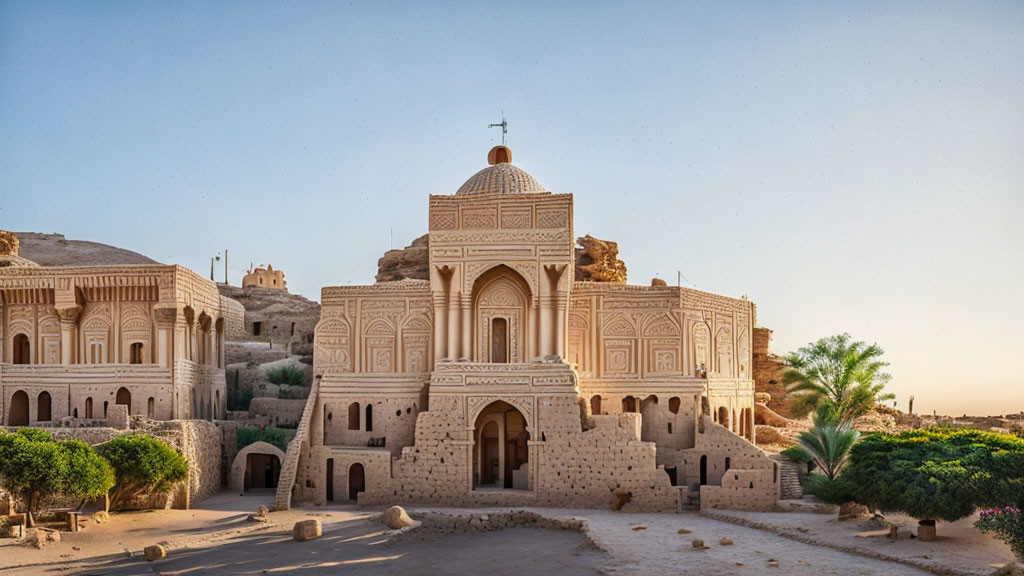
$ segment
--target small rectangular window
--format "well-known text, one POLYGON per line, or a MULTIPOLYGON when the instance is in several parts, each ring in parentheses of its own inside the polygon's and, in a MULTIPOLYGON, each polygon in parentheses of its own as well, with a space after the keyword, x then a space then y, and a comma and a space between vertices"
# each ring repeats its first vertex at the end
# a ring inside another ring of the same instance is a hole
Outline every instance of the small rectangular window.
POLYGON ((255 336, 259 336, 261 332, 261 322, 253 322, 253 335, 255 336))

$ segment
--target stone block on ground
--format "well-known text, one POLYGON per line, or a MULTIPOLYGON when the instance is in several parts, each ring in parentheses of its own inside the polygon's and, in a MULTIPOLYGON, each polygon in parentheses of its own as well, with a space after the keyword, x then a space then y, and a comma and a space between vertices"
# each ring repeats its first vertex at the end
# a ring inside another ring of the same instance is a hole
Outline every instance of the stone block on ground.
POLYGON ((392 506, 385 511, 382 516, 382 522, 391 529, 396 529, 418 525, 418 523, 409 517, 405 510, 399 506, 392 506))
POLYGON ((866 506, 855 502, 846 502, 839 507, 838 520, 843 520, 854 519, 869 516, 870 512, 866 506))
POLYGON ((293 538, 300 542, 314 539, 322 536, 322 522, 318 519, 313 519, 296 522, 293 529, 293 538))
POLYGON ((166 550, 163 546, 159 545, 152 545, 144 548, 144 555, 147 561, 151 562, 156 560, 166 558, 166 550))

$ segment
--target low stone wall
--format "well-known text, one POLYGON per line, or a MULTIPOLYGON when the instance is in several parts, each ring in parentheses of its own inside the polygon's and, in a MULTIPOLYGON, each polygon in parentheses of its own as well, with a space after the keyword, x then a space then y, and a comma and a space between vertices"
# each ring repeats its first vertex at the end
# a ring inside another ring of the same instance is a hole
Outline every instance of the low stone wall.
POLYGON ((589 543, 594 544, 587 534, 588 528, 586 519, 571 517, 549 517, 527 510, 506 510, 467 514, 430 512, 418 512, 414 510, 409 514, 422 524, 414 530, 406 530, 389 539, 393 543, 408 539, 424 539, 434 535, 448 535, 452 534, 493 531, 522 526, 536 527, 542 529, 575 531, 584 534, 589 543))
POLYGON ((305 399, 254 398, 250 404, 249 412, 254 418, 265 417, 275 426, 292 427, 298 426, 306 401, 305 399))

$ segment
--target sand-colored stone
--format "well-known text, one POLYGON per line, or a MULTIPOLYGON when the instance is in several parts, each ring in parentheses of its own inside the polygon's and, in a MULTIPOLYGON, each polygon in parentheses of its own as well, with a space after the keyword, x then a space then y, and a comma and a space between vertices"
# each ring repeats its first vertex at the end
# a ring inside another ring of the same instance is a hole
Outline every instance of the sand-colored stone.
POLYGON ((416 521, 409 517, 405 510, 399 506, 392 506, 385 511, 382 516, 382 522, 391 529, 398 529, 417 525, 416 521))
POLYGON ((319 538, 322 534, 322 524, 320 519, 309 519, 296 522, 293 528, 293 538, 297 541, 301 542, 319 538))
POLYGON ((143 551, 147 561, 152 562, 161 559, 166 558, 167 555, 166 550, 163 545, 151 545, 145 547, 143 551))
POLYGON ((266 267, 261 266, 254 268, 250 267, 249 272, 243 277, 242 284, 242 288, 256 287, 260 287, 277 290, 287 291, 287 284, 282 270, 275 270, 271 264, 266 267))
MULTIPOLYGON (((625 263, 618 259, 618 248, 615 242, 598 239, 588 235, 575 239, 580 248, 576 248, 576 280, 582 281, 620 283, 624 284, 627 280, 627 272, 625 263)), ((652 281, 651 286, 665 286, 666 284, 663 280, 658 283, 652 281)))

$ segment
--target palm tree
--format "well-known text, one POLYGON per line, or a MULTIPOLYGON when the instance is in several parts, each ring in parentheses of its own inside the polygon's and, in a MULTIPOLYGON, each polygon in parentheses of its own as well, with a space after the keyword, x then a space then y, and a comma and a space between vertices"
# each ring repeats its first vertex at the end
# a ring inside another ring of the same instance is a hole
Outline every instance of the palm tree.
POLYGON ((808 431, 801 433, 799 440, 800 446, 804 449, 814 462, 830 480, 834 480, 839 474, 849 457, 849 451, 858 438, 860 434, 847 423, 821 421, 815 416, 815 426, 808 431))
POLYGON ((816 410, 825 422, 848 424, 871 410, 877 403, 893 399, 895 395, 883 392, 885 385, 891 377, 881 370, 889 364, 878 359, 883 355, 883 349, 876 344, 867 345, 863 342, 851 342, 851 336, 845 333, 821 339, 787 355, 784 359, 788 366, 781 378, 792 398, 791 409, 797 415, 805 415, 816 410))

